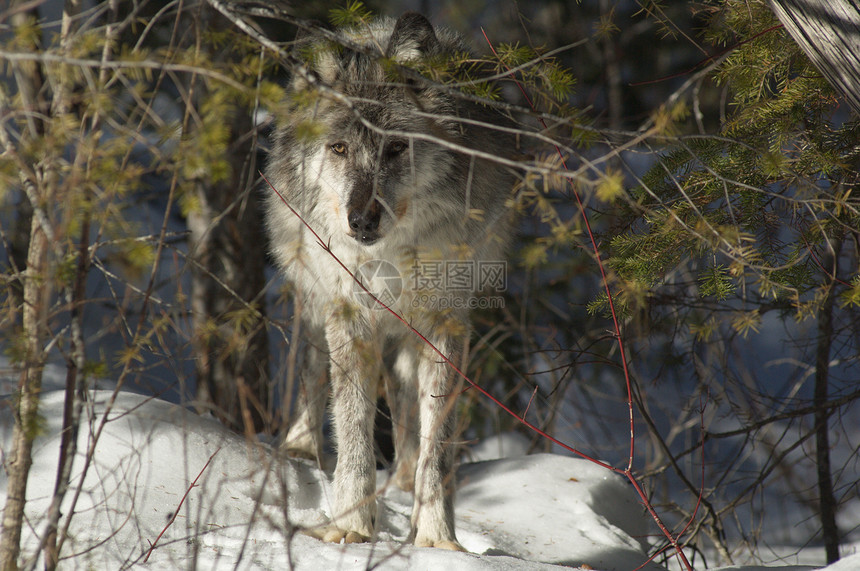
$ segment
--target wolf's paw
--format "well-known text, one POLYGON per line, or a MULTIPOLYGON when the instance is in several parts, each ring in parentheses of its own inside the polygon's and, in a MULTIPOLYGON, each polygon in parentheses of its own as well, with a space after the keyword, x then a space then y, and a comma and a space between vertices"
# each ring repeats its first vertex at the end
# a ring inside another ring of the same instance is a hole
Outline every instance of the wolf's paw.
POLYGON ((455 540, 434 540, 427 538, 417 537, 414 542, 414 545, 418 547, 433 547, 453 551, 466 552, 467 550, 455 540))
POLYGON ((365 543, 370 540, 370 536, 354 531, 350 531, 344 530, 333 525, 321 528, 304 530, 303 533, 310 536, 328 543, 365 543))
POLYGON ((354 543, 364 543, 369 541, 370 537, 355 531, 348 531, 333 527, 332 528, 328 528, 322 538, 324 542, 337 543, 341 543, 341 542, 349 544, 354 543))

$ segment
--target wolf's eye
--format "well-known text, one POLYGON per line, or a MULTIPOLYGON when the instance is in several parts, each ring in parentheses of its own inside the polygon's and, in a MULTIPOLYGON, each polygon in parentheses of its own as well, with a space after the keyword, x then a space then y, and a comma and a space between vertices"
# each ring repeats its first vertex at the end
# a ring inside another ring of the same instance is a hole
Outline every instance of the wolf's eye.
POLYGON ((394 141, 388 145, 387 150, 388 156, 392 157, 396 156, 402 153, 406 150, 408 146, 406 142, 400 141, 394 141))
POLYGON ((338 142, 331 145, 330 148, 335 154, 340 155, 345 155, 347 152, 347 144, 340 142, 338 142))

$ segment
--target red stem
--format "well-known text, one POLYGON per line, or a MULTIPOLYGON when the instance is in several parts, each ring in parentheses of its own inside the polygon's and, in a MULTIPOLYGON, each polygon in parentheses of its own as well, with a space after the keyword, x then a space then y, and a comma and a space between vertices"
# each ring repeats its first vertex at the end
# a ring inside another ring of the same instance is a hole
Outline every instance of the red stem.
MULTIPOLYGON (((574 196, 589 238, 607 297, 616 337, 618 342, 622 368, 626 385, 630 435, 628 464, 626 469, 622 470, 612 467, 608 468, 615 472, 624 474, 637 491, 647 510, 663 533, 673 546, 684 565, 688 570, 692 568, 676 538, 665 526, 648 499, 632 472, 635 448, 635 433, 634 410, 632 387, 628 364, 613 298, 602 259, 583 203, 575 187, 571 186, 571 191, 574 196)), ((535 107, 520 81, 512 78, 533 111, 535 107)), ((569 170, 565 159, 559 147, 555 146, 556 151, 565 170, 569 170)), ((494 56, 499 57, 483 28, 482 32, 494 56)), ((538 118, 545 130, 547 126, 542 118, 538 118)))
POLYGON ((149 550, 143 560, 144 563, 146 563, 158 542, 163 535, 172 524, 176 518, 184 502, 191 490, 196 486, 197 482, 216 454, 220 451, 220 446, 209 458, 192 483, 188 488, 179 503, 170 520, 157 537, 154 542, 152 542, 149 550))

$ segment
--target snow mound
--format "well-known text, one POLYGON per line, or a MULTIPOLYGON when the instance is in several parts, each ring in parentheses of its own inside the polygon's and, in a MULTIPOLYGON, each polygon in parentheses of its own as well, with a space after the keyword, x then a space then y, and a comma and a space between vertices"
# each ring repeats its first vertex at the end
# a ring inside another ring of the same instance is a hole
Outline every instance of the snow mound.
POLYGON ((844 558, 832 564, 825 569, 828 571, 855 571, 860 570, 860 554, 855 554, 844 558))
MULTIPOLYGON (((250 443, 215 422, 168 403, 138 395, 120 392, 109 414, 103 415, 111 393, 97 390, 88 406, 89 422, 82 425, 73 472, 73 487, 66 497, 62 512, 74 511, 64 567, 119 569, 141 564, 152 543, 157 543, 146 567, 191 568, 193 560, 201 569, 261 569, 293 567, 299 569, 363 569, 372 564, 381 569, 538 569, 587 564, 596 569, 632 569, 647 559, 642 545, 634 537, 644 537, 647 523, 631 489, 619 478, 587 462, 553 455, 537 455, 461 465, 456 506, 458 537, 471 554, 414 547, 404 543, 409 530, 411 495, 387 484, 387 474, 380 472, 380 507, 377 542, 361 545, 327 545, 298 531, 327 521, 331 496, 328 476, 310 462, 281 458, 265 445, 250 443), (83 476, 89 446, 92 460, 83 476), (106 418, 95 446, 92 439, 100 428, 106 418), (77 485, 82 489, 72 509, 77 485)), ((25 534, 25 554, 35 556, 53 491, 62 418, 63 393, 45 394, 40 411, 46 422, 44 434, 37 439, 28 491, 27 515, 31 526, 25 534)), ((5 422, 0 437, 4 450, 8 450, 11 431, 5 422)), ((0 481, 5 494, 5 474, 0 481)))
MULTIPOLYGON (((451 570, 537 570, 584 566, 607 571, 636 569, 646 561, 644 538, 656 532, 627 481, 588 461, 547 454, 515 457, 464 464, 459 468, 456 510, 458 539, 471 553, 458 553, 407 545, 412 496, 388 484, 387 473, 379 472, 379 512, 375 542, 358 545, 326 544, 301 533, 301 529, 326 523, 330 512, 330 477, 311 462, 284 458, 262 443, 248 441, 217 424, 175 405, 134 394, 119 393, 110 411, 105 414, 112 392, 96 390, 87 404, 86 422, 82 423, 70 491, 65 497, 62 514, 75 513, 61 563, 63 569, 189 568, 210 569, 316 569, 451 570), (143 561, 154 544, 148 563, 143 561)), ((37 557, 54 486, 64 394, 54 391, 43 396, 44 433, 36 440, 27 498, 28 525, 23 542, 25 557, 37 557)), ((8 454, 11 438, 9 418, 0 420, 0 450, 8 454)), ((828 571, 860 570, 860 554, 828 567, 828 571)), ((6 475, 0 472, 0 501, 5 501, 6 475)), ((651 563, 643 569, 661 569, 651 563)))

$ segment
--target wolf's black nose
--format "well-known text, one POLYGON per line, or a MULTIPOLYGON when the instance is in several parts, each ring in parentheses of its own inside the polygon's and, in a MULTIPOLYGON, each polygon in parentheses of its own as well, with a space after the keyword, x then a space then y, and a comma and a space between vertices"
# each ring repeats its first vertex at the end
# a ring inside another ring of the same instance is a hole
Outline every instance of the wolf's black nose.
POLYGON ((368 244, 376 241, 380 237, 378 233, 381 216, 381 210, 376 202, 368 206, 351 210, 348 214, 349 227, 353 230, 355 239, 368 244))

